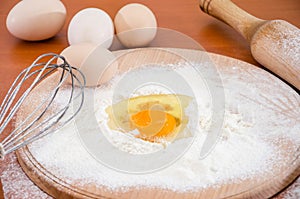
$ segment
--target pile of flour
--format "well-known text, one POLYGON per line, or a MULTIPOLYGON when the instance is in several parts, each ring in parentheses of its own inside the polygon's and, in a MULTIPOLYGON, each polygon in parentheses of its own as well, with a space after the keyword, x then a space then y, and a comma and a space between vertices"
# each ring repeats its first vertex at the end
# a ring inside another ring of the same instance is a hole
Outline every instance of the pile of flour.
MULTIPOLYGON (((130 187, 157 187, 182 192, 215 186, 219 186, 231 182, 238 182, 249 179, 253 179, 258 176, 271 175, 273 166, 285 160, 280 151, 280 147, 269 140, 278 137, 284 137, 285 127, 267 136, 264 128, 271 126, 267 122, 264 127, 264 120, 269 119, 274 122, 274 118, 266 118, 266 116, 275 114, 267 111, 263 112, 262 107, 247 101, 239 101, 235 93, 245 86, 239 79, 232 79, 231 84, 225 82, 225 108, 224 121, 222 129, 222 133, 212 152, 204 159, 199 158, 203 143, 207 135, 207 130, 213 121, 210 110, 212 109, 209 99, 203 100, 198 107, 200 114, 198 120, 199 125, 195 136, 194 141, 188 151, 177 161, 168 167, 155 172, 139 175, 118 172, 103 165, 91 156, 82 144, 76 129, 76 124, 73 122, 66 126, 58 132, 49 135, 31 144, 29 149, 38 162, 54 174, 69 183, 93 184, 97 187, 104 186, 112 190, 126 190, 130 187), (227 88, 232 86, 236 87, 229 91, 227 88), (261 113, 261 115, 253 115, 254 112, 261 113)), ((161 145, 144 141, 133 137, 124 136, 121 132, 112 131, 108 136, 114 145, 130 153, 146 153, 150 151, 164 150, 161 145)), ((112 90, 110 87, 101 87, 95 92, 91 89, 87 89, 86 95, 95 95, 96 101, 99 105, 96 111, 96 117, 105 125, 107 118, 105 112, 105 108, 111 104, 112 90)), ((172 67, 192 81, 197 81, 190 76, 189 68, 181 64, 180 67, 172 67)), ((162 91, 156 89, 138 92, 138 94, 152 94, 161 93, 162 91)), ((299 143, 299 138, 296 134, 288 135, 299 143)), ((203 93, 196 94, 196 98, 203 98, 203 93)), ((198 82, 195 82, 195 90, 199 88, 198 82)), ((59 100, 64 100, 64 96, 62 92, 59 100)), ((90 131, 88 123, 85 130, 90 131)), ((104 149, 98 149, 109 153, 111 152, 104 149)), ((87 114, 86 117, 93 117, 87 114)), ((116 77, 115 81, 121 77, 116 77)), ((291 147, 291 151, 296 150, 291 147)))

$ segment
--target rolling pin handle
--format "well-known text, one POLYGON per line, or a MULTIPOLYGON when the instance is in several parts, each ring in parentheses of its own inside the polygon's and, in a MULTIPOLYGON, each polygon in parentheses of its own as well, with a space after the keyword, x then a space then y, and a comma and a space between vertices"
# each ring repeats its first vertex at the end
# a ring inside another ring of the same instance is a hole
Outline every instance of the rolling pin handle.
POLYGON ((199 0, 199 5, 201 10, 209 15, 214 17, 222 21, 230 26, 240 33, 244 38, 250 42, 254 34, 258 28, 266 22, 266 21, 255 17, 246 12, 237 6, 229 0, 199 0))

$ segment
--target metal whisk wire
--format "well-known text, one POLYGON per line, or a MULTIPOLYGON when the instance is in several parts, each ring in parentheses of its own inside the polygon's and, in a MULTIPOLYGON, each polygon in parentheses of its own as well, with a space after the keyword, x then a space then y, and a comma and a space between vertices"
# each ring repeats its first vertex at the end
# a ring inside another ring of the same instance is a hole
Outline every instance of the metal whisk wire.
POLYGON ((0 158, 3 158, 7 154, 12 152, 46 135, 57 130, 69 122, 75 117, 82 107, 84 99, 85 78, 82 72, 76 68, 69 65, 66 60, 62 56, 52 53, 48 53, 40 56, 27 68, 20 73, 12 84, 3 101, 0 107, 0 134, 2 134, 4 130, 13 118, 21 106, 32 91, 39 83, 47 77, 55 72, 59 72, 60 74, 59 80, 57 84, 50 93, 23 121, 18 124, 14 129, 0 144, 0 158), (70 92, 66 105, 46 118, 43 118, 49 110, 62 86, 65 85, 69 77, 70 79, 70 92), (25 81, 32 78, 32 77, 36 76, 31 84, 16 101, 16 97, 25 81), (70 114, 66 114, 71 105, 72 105, 74 111, 70 114), (62 64, 52 63, 58 59, 62 59, 62 64), (47 62, 40 62, 42 59, 50 57, 47 62), (75 104, 75 100, 79 100, 79 103, 75 104), (78 86, 77 88, 75 85, 75 81, 78 86))

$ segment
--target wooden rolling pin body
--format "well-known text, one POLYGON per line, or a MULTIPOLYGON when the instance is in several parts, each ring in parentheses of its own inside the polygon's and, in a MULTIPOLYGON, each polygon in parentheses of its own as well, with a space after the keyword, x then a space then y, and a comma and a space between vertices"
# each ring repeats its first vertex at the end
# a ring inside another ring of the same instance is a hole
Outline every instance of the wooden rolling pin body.
POLYGON ((249 41, 253 57, 261 64, 300 90, 300 30, 296 27, 285 21, 281 20, 272 20, 268 21, 257 18, 244 11, 238 7, 229 0, 199 0, 201 10, 214 17, 228 24, 241 34, 243 37, 249 41))

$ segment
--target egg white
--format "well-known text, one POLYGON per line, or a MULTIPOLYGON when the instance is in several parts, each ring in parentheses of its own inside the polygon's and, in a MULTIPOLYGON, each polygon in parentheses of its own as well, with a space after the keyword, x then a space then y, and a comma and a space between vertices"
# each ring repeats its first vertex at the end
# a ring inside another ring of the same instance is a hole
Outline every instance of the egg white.
MULTIPOLYGON (((105 110, 113 104, 114 90, 116 85, 122 77, 121 74, 110 81, 109 86, 97 87, 95 94, 95 115, 100 129, 109 142, 120 150, 130 153, 137 154, 142 154, 153 153, 163 149, 173 143, 162 142, 164 143, 155 143, 143 140, 139 138, 134 137, 134 135, 140 133, 135 130, 131 132, 124 133, 121 129, 119 130, 112 130, 108 125, 109 117, 105 110)), ((186 94, 184 93, 175 93, 181 90, 170 90, 163 86, 158 84, 153 83, 146 85, 142 85, 134 90, 129 97, 135 97, 143 95, 166 94, 186 94)), ((198 105, 197 99, 193 99, 185 110, 185 114, 189 119, 187 126, 183 129, 182 128, 180 133, 187 136, 191 132, 197 132, 198 125, 193 125, 199 123, 199 118, 195 117, 195 112, 194 107, 198 105)), ((133 76, 136 77, 140 76, 144 72, 150 72, 142 68, 138 70, 140 72, 134 72, 133 76)), ((193 79, 190 77, 193 73, 193 70, 186 73, 187 79, 193 79)), ((124 97, 121 92, 119 99, 122 100, 122 96, 124 97)), ((181 139, 173 141, 176 142, 180 142, 181 139)), ((188 137, 183 139, 193 139, 188 137)), ((157 68, 157 66, 154 66, 153 69, 157 68)), ((185 70, 189 70, 187 67, 185 70)), ((131 79, 134 81, 134 78, 131 79)))

